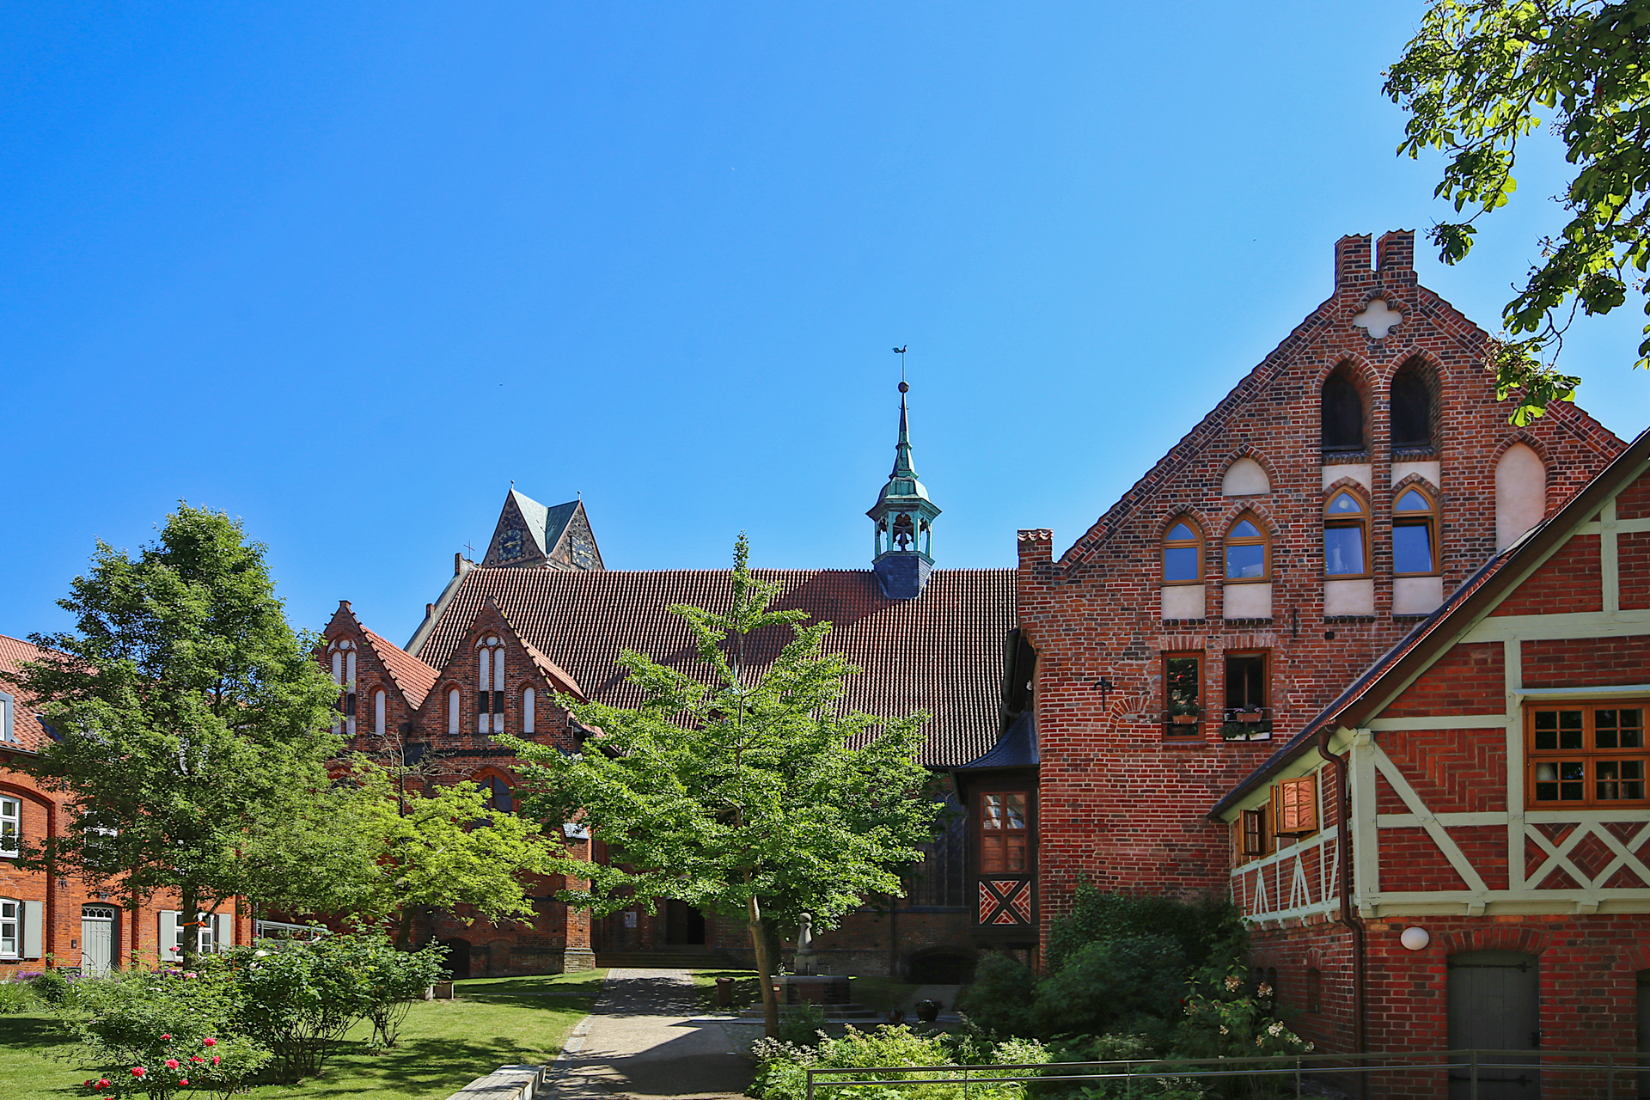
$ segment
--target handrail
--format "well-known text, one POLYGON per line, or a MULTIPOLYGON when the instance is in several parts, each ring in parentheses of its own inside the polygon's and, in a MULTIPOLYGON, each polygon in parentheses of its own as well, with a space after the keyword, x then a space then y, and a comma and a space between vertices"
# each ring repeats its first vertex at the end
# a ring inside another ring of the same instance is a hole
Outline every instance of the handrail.
POLYGON ((1603 1070, 1607 1100, 1613 1099, 1617 1074, 1650 1072, 1650 1052, 1592 1051, 1554 1049, 1514 1050, 1481 1048, 1430 1052, 1382 1052, 1239 1056, 1202 1059, 1156 1058, 1048 1063, 1012 1063, 980 1065, 807 1068, 806 1100, 814 1100, 817 1077, 821 1087, 953 1084, 974 1085, 1035 1082, 1180 1077, 1282 1076, 1321 1072, 1368 1074, 1407 1069, 1468 1070, 1471 1094, 1476 1097, 1481 1070, 1603 1070), (1121 1072, 1061 1073, 1078 1067, 1121 1068, 1121 1072), (842 1080, 828 1079, 842 1075, 897 1074, 894 1078, 882 1077, 842 1080), (936 1077, 912 1077, 916 1073, 944 1074, 936 1077), (1531 1061, 1504 1061, 1507 1057, 1535 1059, 1531 1061), (1028 1070, 1032 1073, 1004 1074, 1007 1070, 1028 1070), (1569 1059, 1594 1059, 1580 1065, 1569 1059), (1251 1069, 1231 1067, 1261 1063, 1251 1069), (1359 1063, 1331 1066, 1330 1062, 1359 1063), (977 1075, 996 1071, 994 1076, 977 1075))

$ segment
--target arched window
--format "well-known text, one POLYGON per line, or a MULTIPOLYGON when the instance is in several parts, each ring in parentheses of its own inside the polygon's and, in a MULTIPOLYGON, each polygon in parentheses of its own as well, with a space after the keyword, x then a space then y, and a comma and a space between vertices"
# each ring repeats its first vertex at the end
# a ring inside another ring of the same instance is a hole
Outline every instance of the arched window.
POLYGON ((1394 449, 1419 449, 1433 447, 1433 395, 1422 368, 1413 361, 1400 368, 1393 378, 1390 391, 1391 444, 1394 449))
POLYGON ((1543 460, 1532 448, 1521 442, 1510 446, 1498 460, 1495 472, 1495 490, 1497 533, 1496 547, 1498 551, 1510 545, 1542 520, 1546 509, 1546 474, 1543 460))
POLYGON ((380 689, 373 692, 373 709, 374 735, 381 737, 385 734, 387 696, 385 690, 380 689))
POLYGON ((1336 371, 1326 380, 1321 391, 1321 447, 1325 454, 1363 452, 1366 448, 1364 429, 1364 406, 1362 396, 1350 378, 1343 371, 1336 371))
POLYGON ((1393 510, 1394 572, 1398 575, 1426 575, 1439 572, 1436 507, 1431 497, 1418 487, 1412 486, 1399 491, 1393 510))
POLYGON ((1241 514, 1228 532, 1224 541, 1225 551, 1225 577, 1228 582, 1264 581, 1269 579, 1269 545, 1264 529, 1251 513, 1241 514))
POLYGON ((478 713, 478 731, 483 734, 504 732, 504 703, 505 651, 501 639, 496 636, 489 636, 476 643, 478 655, 477 709, 478 713))
POLYGON ((1325 574, 1330 577, 1368 577, 1368 549, 1369 517, 1368 508, 1360 497, 1351 491, 1343 489, 1333 494, 1325 507, 1324 531, 1325 574))
POLYGON ((1183 584, 1198 583, 1203 580, 1203 546, 1201 533, 1195 522, 1188 517, 1182 517, 1172 525, 1164 538, 1163 549, 1163 584, 1183 584))
POLYGON ((514 813, 513 790, 503 779, 494 776, 479 781, 478 785, 486 796, 488 808, 497 812, 514 813))
POLYGON ((530 687, 525 689, 522 694, 522 733, 530 734, 536 732, 535 726, 536 714, 536 690, 530 687))
POLYGON ((447 731, 449 735, 456 736, 461 732, 461 697, 459 689, 455 687, 448 692, 448 712, 447 731))
POLYGON ((352 641, 339 639, 329 644, 331 670, 334 683, 340 687, 341 692, 338 707, 340 716, 333 726, 333 733, 354 736, 356 732, 356 677, 357 655, 352 641))

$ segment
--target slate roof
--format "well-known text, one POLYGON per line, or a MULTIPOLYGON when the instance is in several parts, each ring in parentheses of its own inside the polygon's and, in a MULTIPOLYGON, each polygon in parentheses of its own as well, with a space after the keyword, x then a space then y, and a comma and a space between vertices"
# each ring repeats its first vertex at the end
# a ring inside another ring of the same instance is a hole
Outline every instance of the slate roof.
POLYGON ((438 677, 437 671, 362 625, 362 633, 374 650, 379 660, 399 688, 409 707, 415 710, 421 706, 438 677))
POLYGON ((1040 760, 1034 712, 1028 708, 1018 716, 1004 733, 1000 741, 985 754, 958 767, 957 771, 980 771, 1007 768, 1030 768, 1039 766, 1040 760))
MULTIPOLYGON (((865 671, 847 681, 844 706, 891 718, 921 709, 931 713, 922 759, 929 766, 953 766, 978 758, 997 742, 1003 640, 1015 623, 1014 570, 936 570, 921 597, 907 601, 883 597, 872 571, 755 570, 758 577, 781 585, 777 608, 800 608, 835 625, 825 644, 865 671)), ((486 601, 492 599, 520 636, 579 684, 590 699, 613 705, 633 705, 639 698, 614 661, 622 649, 634 649, 672 667, 686 668, 696 660, 685 623, 667 610, 675 602, 719 610, 732 598, 728 571, 563 571, 476 567, 466 572, 443 598, 438 620, 408 645, 426 666, 444 667, 486 601)), ((790 632, 774 630, 754 638, 753 665, 770 663, 790 632)))
MULTIPOLYGON (((13 731, 21 748, 35 752, 46 737, 45 730, 35 715, 33 701, 19 695, 15 687, 7 683, 0 683, 0 690, 12 695, 16 701, 13 710, 13 731)), ((37 660, 46 652, 24 640, 0 635, 0 670, 15 671, 22 662, 37 660)))
POLYGON ((1562 543, 1576 527, 1596 516, 1605 502, 1635 479, 1650 456, 1650 431, 1642 432, 1585 486, 1549 517, 1491 558, 1401 640, 1378 659, 1297 733, 1214 805, 1206 816, 1215 820, 1303 752, 1309 751, 1322 733, 1343 726, 1355 728, 1386 703, 1388 694, 1420 671, 1451 646, 1468 625, 1489 612, 1524 579, 1526 574, 1562 543))

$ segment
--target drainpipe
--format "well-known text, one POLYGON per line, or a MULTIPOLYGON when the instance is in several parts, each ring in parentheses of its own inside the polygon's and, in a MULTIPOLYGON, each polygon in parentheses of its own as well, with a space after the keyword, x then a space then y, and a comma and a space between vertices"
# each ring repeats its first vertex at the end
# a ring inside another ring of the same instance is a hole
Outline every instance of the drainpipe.
MULTIPOLYGON (((1350 930, 1353 939, 1354 1035, 1356 1053, 1366 1052, 1366 969, 1365 930, 1362 919, 1356 914, 1352 899, 1352 864, 1349 782, 1349 756, 1337 756, 1329 750, 1330 732, 1326 729, 1319 733, 1317 748, 1320 755, 1335 766, 1337 781, 1338 815, 1337 828, 1341 913, 1340 921, 1350 930)), ((1367 1074, 1359 1074, 1360 1084, 1367 1083, 1367 1074)))

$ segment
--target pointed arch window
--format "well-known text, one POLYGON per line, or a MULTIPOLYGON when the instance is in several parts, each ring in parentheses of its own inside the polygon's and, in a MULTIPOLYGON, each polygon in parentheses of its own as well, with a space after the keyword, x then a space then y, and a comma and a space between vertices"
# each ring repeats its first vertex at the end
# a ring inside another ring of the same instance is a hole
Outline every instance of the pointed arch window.
POLYGON ((482 779, 478 784, 486 797, 488 808, 496 812, 515 813, 513 791, 507 782, 497 776, 482 779))
POLYGON ((461 731, 461 694, 459 689, 455 687, 448 691, 447 731, 450 736, 457 736, 461 731))
POLYGON ((387 694, 382 688, 374 691, 372 698, 373 704, 373 731, 375 735, 381 737, 385 735, 387 700, 387 694))
POLYGON ((477 643, 478 676, 477 691, 478 732, 482 734, 504 733, 504 712, 505 650, 501 639, 496 636, 488 636, 477 643))
POLYGON ((1365 450, 1364 401, 1357 388, 1344 372, 1335 372, 1326 380, 1321 390, 1321 447, 1324 454, 1358 453, 1365 450))
POLYGON ((522 732, 526 734, 536 733, 536 692, 534 688, 528 687, 522 691, 522 732))
POLYGON ((1433 395, 1422 367, 1413 361, 1404 366, 1394 375, 1390 389, 1391 445, 1396 450, 1432 448, 1433 444, 1433 395))
POLYGON ((1347 488, 1334 493, 1325 506, 1324 527, 1325 576, 1337 578, 1359 578, 1369 576, 1368 561, 1369 509, 1360 496, 1347 488))
POLYGON ((1416 485, 1399 490, 1393 507, 1394 571, 1396 575, 1429 575, 1439 572, 1436 503, 1430 495, 1416 485))
POLYGON ((1225 561, 1225 575, 1227 582, 1257 582, 1270 580, 1269 541, 1264 528, 1253 514, 1247 512, 1240 515, 1229 530, 1224 541, 1225 561))
POLYGON ((1167 585, 1200 583, 1203 579, 1203 567, 1204 551, 1201 530, 1190 517, 1181 517, 1173 523, 1164 537, 1163 546, 1163 583, 1167 585))
POLYGON ((353 642, 339 638, 328 645, 333 682, 340 687, 339 716, 332 726, 334 734, 354 737, 356 731, 356 687, 357 655, 353 642))

